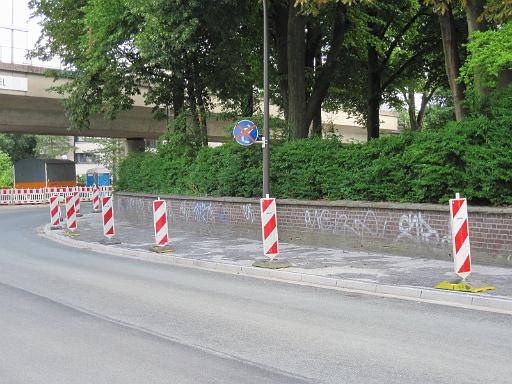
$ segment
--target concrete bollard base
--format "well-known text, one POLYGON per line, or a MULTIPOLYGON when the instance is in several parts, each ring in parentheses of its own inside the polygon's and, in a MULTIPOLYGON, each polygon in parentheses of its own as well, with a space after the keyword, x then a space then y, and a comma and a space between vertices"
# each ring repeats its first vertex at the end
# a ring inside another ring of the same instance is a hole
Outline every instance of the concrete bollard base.
POLYGON ((257 260, 251 265, 254 267, 270 269, 282 269, 290 267, 292 267, 292 265, 288 260, 284 259, 276 259, 272 260, 266 259, 264 260, 257 260))
POLYGON ((172 253, 176 251, 173 249, 168 245, 164 246, 154 245, 150 247, 150 250, 157 253, 172 253))
POLYGON ((60 225, 54 225, 50 226, 50 229, 53 230, 61 230, 62 228, 62 226, 60 225))
POLYGON ((100 240, 99 243, 105 245, 112 245, 121 244, 121 241, 118 240, 114 238, 104 238, 100 240))
POLYGON ((475 280, 464 280, 459 278, 451 281, 442 281, 433 288, 439 289, 466 292, 475 293, 492 290, 496 290, 496 287, 481 281, 475 280))

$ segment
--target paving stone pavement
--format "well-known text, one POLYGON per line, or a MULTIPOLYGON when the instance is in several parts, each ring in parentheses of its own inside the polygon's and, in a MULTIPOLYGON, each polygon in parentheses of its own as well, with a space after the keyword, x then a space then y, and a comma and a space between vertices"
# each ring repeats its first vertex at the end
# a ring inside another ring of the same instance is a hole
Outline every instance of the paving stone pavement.
MULTIPOLYGON (((392 285, 420 287, 432 287, 442 280, 449 280, 455 277, 453 270, 453 264, 447 255, 445 260, 401 256, 368 252, 309 246, 280 242, 280 257, 289 260, 293 266, 288 271, 392 285)), ((243 238, 228 228, 178 227, 174 223, 169 227, 170 242, 176 256, 247 266, 251 265, 255 260, 262 257, 261 242, 255 239, 243 238)), ((122 242, 119 247, 148 250, 154 243, 153 227, 145 225, 136 225, 122 216, 116 218, 116 239, 122 242)), ((496 286, 496 291, 490 291, 485 294, 512 297, 512 268, 482 265, 473 265, 473 271, 469 279, 479 280, 496 286)), ((86 213, 78 221, 80 235, 76 240, 88 242, 98 242, 103 239, 101 214, 86 213)), ((86 205, 82 212, 90 212, 90 207, 86 205)))

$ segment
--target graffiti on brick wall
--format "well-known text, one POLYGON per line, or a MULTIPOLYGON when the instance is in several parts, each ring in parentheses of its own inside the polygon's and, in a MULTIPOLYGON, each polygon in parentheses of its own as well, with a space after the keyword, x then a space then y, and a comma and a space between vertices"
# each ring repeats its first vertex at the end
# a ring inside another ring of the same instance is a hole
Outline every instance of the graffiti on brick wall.
MULTIPOLYGON (((392 239, 393 234, 386 235, 386 231, 390 231, 390 227, 396 227, 396 218, 388 217, 389 218, 378 217, 374 211, 370 210, 366 210, 362 216, 361 213, 349 213, 324 209, 304 210, 304 221, 306 228, 325 232, 338 233, 347 233, 362 239, 366 237, 378 238, 391 237, 392 239), (395 225, 391 226, 393 222, 395 225)), ((450 243, 450 232, 445 234, 441 233, 430 225, 421 212, 400 215, 398 226, 398 232, 395 241, 415 241, 415 242, 441 246, 450 243)))
POLYGON ((186 201, 182 201, 180 204, 179 209, 179 213, 182 219, 187 222, 190 221, 190 215, 191 215, 189 207, 186 201))
POLYGON ((206 224, 212 222, 213 214, 213 208, 211 202, 194 202, 192 205, 192 215, 195 221, 199 223, 206 224))
MULTIPOLYGON (((399 220, 399 233, 396 240, 398 241, 406 239, 409 240, 413 240, 417 242, 439 245, 450 243, 450 234, 442 235, 427 222, 421 212, 415 213, 403 214, 399 220)), ((449 230, 449 226, 447 224, 447 230, 449 230)))
POLYGON ((368 209, 363 217, 357 216, 350 216, 346 213, 324 209, 316 209, 314 210, 305 210, 304 217, 304 221, 306 228, 315 229, 334 233, 347 232, 359 237, 364 238, 363 236, 382 237, 387 229, 388 220, 380 223, 374 211, 368 209))
POLYGON ((252 204, 243 204, 242 207, 244 219, 249 222, 254 223, 256 218, 252 207, 252 204))

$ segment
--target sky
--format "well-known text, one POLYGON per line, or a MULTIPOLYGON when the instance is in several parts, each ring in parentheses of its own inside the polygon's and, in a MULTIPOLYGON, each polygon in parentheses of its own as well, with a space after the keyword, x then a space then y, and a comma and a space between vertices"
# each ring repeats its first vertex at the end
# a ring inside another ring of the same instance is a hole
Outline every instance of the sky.
POLYGON ((40 34, 40 27, 37 20, 30 18, 30 11, 28 7, 28 0, 0 0, 0 61, 7 62, 13 62, 17 64, 27 64, 32 63, 33 65, 54 67, 59 65, 57 60, 49 63, 43 63, 36 59, 29 60, 25 57, 27 50, 33 48, 40 34))

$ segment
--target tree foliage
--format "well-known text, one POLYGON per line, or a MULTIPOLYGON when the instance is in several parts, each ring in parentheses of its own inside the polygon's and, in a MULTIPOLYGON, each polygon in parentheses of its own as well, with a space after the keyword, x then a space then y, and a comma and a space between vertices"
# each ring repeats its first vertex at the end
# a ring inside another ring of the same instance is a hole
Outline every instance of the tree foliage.
POLYGON ((467 83, 471 84, 472 80, 476 74, 483 74, 483 79, 486 85, 492 88, 496 87, 499 74, 503 71, 508 70, 512 70, 512 22, 508 22, 496 30, 491 30, 484 32, 475 32, 471 40, 468 44, 469 56, 462 69, 462 76, 467 83))
POLYGON ((59 158, 63 156, 68 154, 73 148, 72 142, 68 136, 62 136, 40 135, 36 137, 36 152, 38 157, 47 158, 59 158))
MULTIPOLYGON (((470 117, 461 122, 451 122, 444 127, 382 138, 363 144, 340 144, 338 140, 318 139, 303 139, 272 146, 271 176, 272 195, 281 198, 389 201, 436 203, 446 203, 457 191, 468 197, 473 204, 496 205, 512 204, 512 142, 501 138, 508 133, 512 118, 510 112, 504 112, 508 103, 496 104, 494 108, 495 115, 491 118, 483 116, 470 117)), ((117 189, 140 192, 183 194, 205 196, 229 196, 256 197, 261 195, 261 157, 258 148, 243 148, 232 143, 216 148, 202 148, 197 152, 178 153, 171 157, 165 155, 177 148, 174 141, 169 148, 162 146, 157 153, 150 153, 130 155, 122 164, 117 189)))
POLYGON ((36 148, 37 142, 35 136, 31 135, 17 134, 0 134, 0 151, 8 154, 11 159, 13 163, 19 160, 36 156, 36 148))
POLYGON ((106 167, 111 173, 114 183, 117 179, 119 171, 119 164, 126 157, 125 141, 124 139, 114 138, 89 138, 90 141, 98 145, 98 147, 95 151, 98 156, 99 163, 106 167))
MULTIPOLYGON (((509 66, 509 40, 507 23, 512 13, 510 2, 499 0, 281 0, 269 2, 270 62, 270 81, 271 101, 278 106, 288 126, 288 140, 322 135, 322 110, 346 110, 365 123, 369 138, 379 138, 380 128, 379 109, 384 105, 396 107, 407 99, 411 125, 414 129, 422 128, 428 104, 438 88, 449 87, 456 119, 461 120, 467 115, 464 87, 459 76, 461 65, 466 60, 466 43, 471 54, 462 73, 469 87, 487 96, 492 90, 492 79, 509 66), (417 112, 412 102, 415 93, 423 93, 423 103, 417 112), (490 56, 500 54, 499 59, 491 63, 490 56)), ((45 59, 57 56, 62 59, 66 71, 53 74, 72 80, 56 89, 66 96, 65 106, 73 128, 86 129, 92 116, 100 114, 110 119, 133 105, 133 97, 140 94, 147 103, 154 106, 155 117, 173 119, 172 129, 179 130, 201 147, 207 145, 207 123, 214 106, 220 106, 227 112, 241 116, 249 116, 259 112, 262 84, 262 3, 251 0, 193 1, 141 0, 30 0, 34 13, 42 19, 42 34, 33 55, 45 59)))
POLYGON ((0 151, 0 188, 6 188, 12 187, 13 179, 13 165, 11 159, 7 153, 0 151))

